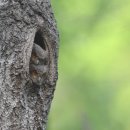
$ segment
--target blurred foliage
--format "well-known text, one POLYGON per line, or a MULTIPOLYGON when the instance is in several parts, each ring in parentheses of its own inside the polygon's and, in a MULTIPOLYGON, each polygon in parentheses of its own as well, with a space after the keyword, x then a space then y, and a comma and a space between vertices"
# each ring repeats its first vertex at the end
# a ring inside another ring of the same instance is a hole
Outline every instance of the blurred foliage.
POLYGON ((57 21, 60 34, 59 66, 59 78, 58 82, 57 87, 51 109, 49 120, 48 130, 130 130, 130 29, 130 17, 129 13, 130 9, 130 0, 70 0, 69 1, 63 0, 59 1, 55 0, 51 0, 57 21))

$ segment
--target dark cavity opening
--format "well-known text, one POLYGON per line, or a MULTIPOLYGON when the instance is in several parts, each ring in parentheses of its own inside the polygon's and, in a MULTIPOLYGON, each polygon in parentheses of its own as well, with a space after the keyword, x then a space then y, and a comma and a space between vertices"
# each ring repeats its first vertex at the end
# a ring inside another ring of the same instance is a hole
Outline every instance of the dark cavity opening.
POLYGON ((45 50, 46 50, 46 46, 44 41, 43 34, 40 30, 38 30, 35 35, 34 42, 34 43, 38 45, 45 50))
POLYGON ((38 127, 37 130, 44 130, 40 127, 38 127))

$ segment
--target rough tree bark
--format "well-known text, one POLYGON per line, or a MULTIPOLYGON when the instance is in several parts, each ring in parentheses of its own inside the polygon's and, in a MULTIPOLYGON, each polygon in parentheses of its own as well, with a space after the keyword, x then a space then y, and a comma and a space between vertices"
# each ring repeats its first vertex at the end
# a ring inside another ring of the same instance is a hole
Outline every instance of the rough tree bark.
POLYGON ((54 18, 49 0, 0 0, 0 130, 45 130, 46 128, 47 118, 53 96, 57 79, 57 67, 58 35, 56 27, 56 23, 54 18))

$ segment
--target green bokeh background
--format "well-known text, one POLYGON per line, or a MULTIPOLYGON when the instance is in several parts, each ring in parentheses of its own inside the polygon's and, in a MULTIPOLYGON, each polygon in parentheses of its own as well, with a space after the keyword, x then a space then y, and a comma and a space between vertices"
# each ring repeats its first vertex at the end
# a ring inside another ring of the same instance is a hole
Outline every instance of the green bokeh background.
POLYGON ((52 0, 53 9, 56 17, 60 34, 59 66, 59 78, 56 90, 49 117, 48 130, 130 130, 130 0, 62 0, 52 0))

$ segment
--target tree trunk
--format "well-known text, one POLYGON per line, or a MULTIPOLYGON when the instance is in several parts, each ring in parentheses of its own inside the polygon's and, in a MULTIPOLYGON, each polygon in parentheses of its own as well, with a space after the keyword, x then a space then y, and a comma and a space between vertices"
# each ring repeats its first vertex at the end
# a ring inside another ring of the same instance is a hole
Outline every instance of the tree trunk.
POLYGON ((51 9, 50 0, 0 0, 0 130, 45 130, 46 128, 47 118, 53 96, 57 79, 57 71, 58 39, 58 35, 56 27, 56 23, 51 9))

